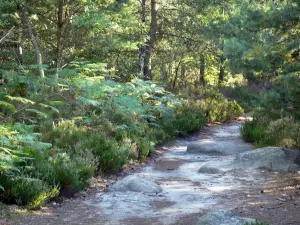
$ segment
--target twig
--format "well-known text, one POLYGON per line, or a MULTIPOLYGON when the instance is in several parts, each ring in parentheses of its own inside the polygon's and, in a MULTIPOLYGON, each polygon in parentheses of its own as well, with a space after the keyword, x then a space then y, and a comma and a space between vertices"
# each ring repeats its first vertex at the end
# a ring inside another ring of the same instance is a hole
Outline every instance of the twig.
POLYGON ((14 25, 0 40, 0 42, 1 44, 8 35, 9 37, 9 35, 11 32, 15 27, 14 25))

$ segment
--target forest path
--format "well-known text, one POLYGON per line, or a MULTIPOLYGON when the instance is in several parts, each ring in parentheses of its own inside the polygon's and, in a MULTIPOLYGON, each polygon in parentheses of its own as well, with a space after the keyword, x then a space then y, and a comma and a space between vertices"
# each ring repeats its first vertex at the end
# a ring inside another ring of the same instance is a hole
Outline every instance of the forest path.
POLYGON ((164 190, 160 193, 124 192, 117 192, 105 190, 92 192, 86 196, 65 202, 61 204, 52 204, 37 214, 32 214, 14 217, 9 222, 13 224, 29 224, 36 225, 41 224, 45 225, 64 224, 81 225, 85 224, 122 225, 141 225, 182 224, 192 225, 197 223, 198 218, 205 213, 220 210, 233 210, 235 215, 251 217, 276 224, 299 224, 292 221, 300 221, 294 214, 299 214, 300 204, 299 196, 290 197, 292 192, 282 188, 291 185, 295 185, 296 175, 291 173, 281 173, 263 170, 247 169, 234 169, 231 165, 236 155, 218 155, 190 154, 186 151, 187 145, 194 141, 205 140, 213 141, 217 144, 221 142, 239 146, 239 153, 252 149, 251 145, 244 143, 239 136, 241 122, 236 121, 231 123, 206 127, 198 134, 186 139, 177 141, 174 145, 161 148, 162 154, 145 167, 133 173, 137 176, 156 181, 164 190), (214 173, 199 173, 198 171, 204 164, 212 166, 220 170, 214 173), (288 214, 286 209, 290 210, 288 214))

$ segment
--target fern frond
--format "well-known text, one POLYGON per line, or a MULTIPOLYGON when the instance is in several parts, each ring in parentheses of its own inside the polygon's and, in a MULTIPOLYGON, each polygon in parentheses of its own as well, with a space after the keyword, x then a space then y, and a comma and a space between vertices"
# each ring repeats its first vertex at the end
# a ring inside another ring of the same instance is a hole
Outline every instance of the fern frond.
POLYGON ((13 113, 14 113, 18 110, 13 105, 9 103, 4 101, 0 101, 0 108, 9 110, 10 111, 13 113))
POLYGON ((79 102, 85 105, 98 106, 102 105, 101 104, 100 102, 96 100, 90 99, 83 97, 79 97, 79 102))
POLYGON ((25 111, 33 113, 46 119, 48 116, 47 114, 40 111, 36 109, 25 109, 25 111))
POLYGON ((51 110, 56 112, 59 113, 59 110, 56 108, 50 105, 45 104, 41 103, 39 103, 39 107, 40 106, 47 109, 51 109, 51 110))
POLYGON ((35 104, 35 102, 29 99, 21 97, 15 97, 7 95, 5 96, 8 100, 13 101, 19 102, 25 104, 31 104, 31 105, 35 104))
POLYGON ((11 155, 12 153, 11 154, 11 149, 3 147, 0 147, 0 151, 2 151, 6 153, 7 154, 11 155))

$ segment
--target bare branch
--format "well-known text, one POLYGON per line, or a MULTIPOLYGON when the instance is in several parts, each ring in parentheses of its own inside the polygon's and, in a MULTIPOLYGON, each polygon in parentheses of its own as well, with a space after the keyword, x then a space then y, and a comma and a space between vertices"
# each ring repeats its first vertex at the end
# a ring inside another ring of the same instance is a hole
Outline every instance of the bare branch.
POLYGON ((14 25, 0 40, 0 43, 2 43, 6 37, 10 35, 10 34, 13 30, 15 27, 14 25))

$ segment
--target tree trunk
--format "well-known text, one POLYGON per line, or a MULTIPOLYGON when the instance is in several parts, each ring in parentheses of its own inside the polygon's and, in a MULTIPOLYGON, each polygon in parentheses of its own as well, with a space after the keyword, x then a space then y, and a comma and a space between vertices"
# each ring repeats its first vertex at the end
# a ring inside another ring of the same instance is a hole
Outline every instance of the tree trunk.
POLYGON ((45 77, 44 72, 42 65, 43 65, 42 56, 39 44, 37 39, 35 35, 34 29, 27 15, 27 14, 26 10, 24 6, 22 6, 20 7, 21 11, 21 14, 23 19, 26 24, 31 41, 35 50, 36 56, 37 65, 39 66, 39 73, 42 78, 44 78, 45 77))
MULTIPOLYGON (((223 83, 225 75, 225 69, 224 64, 225 60, 224 53, 224 41, 223 34, 221 34, 220 39, 220 65, 219 76, 218 85, 221 85, 223 83)), ((222 3, 222 7, 223 21, 225 18, 225 1, 223 0, 222 3)))
POLYGON ((181 83, 180 87, 184 87, 184 89, 187 85, 187 82, 185 78, 186 72, 186 64, 182 64, 181 67, 181 74, 180 78, 182 82, 181 83))
POLYGON ((225 68, 224 64, 225 60, 224 54, 223 50, 224 52, 224 39, 221 39, 220 47, 221 53, 220 60, 220 64, 219 79, 218 81, 219 85, 224 81, 225 73, 225 68))
POLYGON ((205 58, 204 54, 201 54, 200 57, 200 84, 204 86, 206 85, 204 76, 205 74, 205 58))
MULTIPOLYGON (((139 51, 139 55, 138 70, 138 74, 141 79, 145 79, 144 68, 145 64, 146 50, 144 43, 143 42, 140 46, 139 51)), ((145 24, 146 22, 146 0, 141 0, 142 14, 142 23, 145 24)), ((142 35, 143 37, 143 32, 142 35)))
POLYGON ((160 65, 160 80, 162 81, 166 81, 167 79, 167 73, 166 64, 164 63, 160 65))
POLYGON ((59 75, 59 71, 61 66, 62 41, 63 23, 63 9, 64 3, 63 5, 63 0, 58 0, 57 20, 57 33, 56 50, 56 77, 57 79, 59 75))
POLYGON ((174 91, 178 77, 178 72, 184 56, 183 52, 182 54, 180 60, 175 70, 175 76, 173 82, 172 88, 174 91))
POLYGON ((156 42, 157 24, 157 4, 156 0, 151 0, 151 23, 149 33, 149 40, 147 44, 147 53, 145 58, 144 73, 146 79, 152 79, 152 67, 151 62, 152 64, 152 58, 154 46, 155 40, 156 42))

